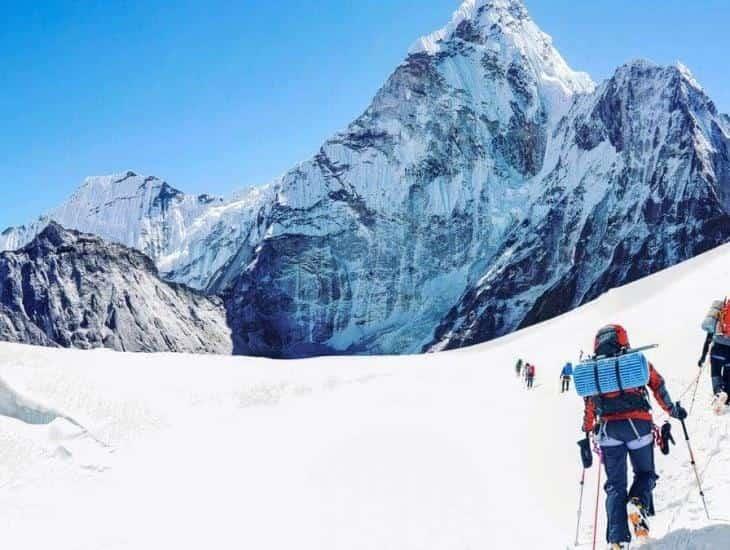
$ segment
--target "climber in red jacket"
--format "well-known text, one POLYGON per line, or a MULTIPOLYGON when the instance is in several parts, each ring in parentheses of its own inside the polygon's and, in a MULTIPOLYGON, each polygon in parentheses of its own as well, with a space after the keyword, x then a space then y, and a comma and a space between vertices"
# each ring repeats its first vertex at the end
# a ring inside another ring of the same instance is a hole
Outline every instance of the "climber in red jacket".
MULTIPOLYGON (((672 402, 663 378, 654 367, 649 364, 650 377, 647 386, 586 397, 583 424, 583 431, 587 434, 581 449, 588 447, 588 433, 595 432, 601 450, 607 476, 605 487, 607 496, 606 505, 608 517, 607 539, 612 548, 623 548, 631 539, 628 523, 627 507, 637 510, 636 517, 631 517, 635 536, 648 537, 648 517, 654 515, 654 510, 652 493, 658 477, 655 472, 653 446, 654 441, 652 416, 647 387, 651 390, 660 407, 674 418, 685 419, 688 413, 680 406, 672 402), (629 491, 627 485, 627 457, 630 457, 634 473, 633 483, 629 491)), ((594 347, 596 356, 615 357, 630 349, 628 336, 624 328, 619 325, 608 325, 600 330, 596 336, 594 347)))

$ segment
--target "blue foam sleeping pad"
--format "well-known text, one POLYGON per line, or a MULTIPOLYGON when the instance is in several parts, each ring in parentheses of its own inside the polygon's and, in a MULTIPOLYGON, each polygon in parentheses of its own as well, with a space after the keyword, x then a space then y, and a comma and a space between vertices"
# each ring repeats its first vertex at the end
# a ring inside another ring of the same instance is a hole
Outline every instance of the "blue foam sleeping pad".
POLYGON ((647 385, 650 377, 648 360, 640 351, 613 357, 584 361, 574 368, 574 386, 578 394, 582 397, 587 397, 595 395, 640 387, 647 385))

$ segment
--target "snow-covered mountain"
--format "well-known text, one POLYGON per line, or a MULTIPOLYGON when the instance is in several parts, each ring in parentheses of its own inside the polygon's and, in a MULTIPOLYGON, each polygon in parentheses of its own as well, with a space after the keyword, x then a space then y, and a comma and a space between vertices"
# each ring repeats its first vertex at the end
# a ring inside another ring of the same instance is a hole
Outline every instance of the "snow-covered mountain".
POLYGON ((445 29, 420 40, 378 93, 363 115, 323 145, 317 156, 288 173, 276 184, 277 192, 264 239, 232 262, 215 287, 230 294, 229 309, 238 351, 249 354, 298 355, 331 350, 368 353, 416 351, 431 339, 435 326, 465 290, 473 264, 486 261, 498 249, 506 233, 526 214, 533 175, 540 173, 554 122, 565 112, 576 94, 589 93, 594 86, 586 75, 572 71, 517 1, 466 2, 445 29))
POLYGON ((60 206, 26 226, 7 228, 0 236, 0 250, 14 250, 30 242, 52 220, 65 227, 97 235, 108 241, 136 248, 152 258, 166 278, 201 289, 206 287, 210 279, 236 252, 250 231, 246 226, 246 218, 255 219, 252 205, 258 205, 266 195, 267 187, 254 189, 226 200, 208 195, 187 195, 157 177, 139 175, 131 171, 118 174, 87 178, 72 196, 60 206))
POLYGON ((282 178, 265 239, 230 265, 222 289, 230 289, 229 309, 239 352, 292 355, 333 350, 356 352, 406 352, 463 345, 483 341, 575 307, 614 287, 691 257, 730 238, 727 210, 730 126, 683 66, 661 68, 641 61, 626 65, 596 90, 587 76, 572 71, 528 16, 518 0, 466 1, 447 27, 418 41, 363 115, 346 130, 325 143, 317 156, 282 178))
POLYGON ((577 100, 566 117, 556 127, 528 214, 503 242, 485 274, 465 294, 437 331, 435 350, 481 342, 566 311, 597 297, 601 293, 692 257, 730 239, 730 126, 684 66, 660 67, 642 60, 622 67, 593 94, 577 100))
POLYGON ((122 351, 165 351, 215 353, 230 353, 232 346, 223 305, 218 299, 210 298, 183 286, 161 280, 152 261, 139 251, 116 244, 108 244, 95 236, 67 230, 51 221, 32 242, 15 252, 0 253, 0 340, 42 345, 85 348, 104 347, 122 351))
MULTIPOLYGON (((189 197, 166 187, 166 208, 154 207, 163 185, 147 191, 144 177, 128 176, 147 199, 119 202, 133 192, 119 188, 103 200, 75 201, 48 217, 148 252, 166 278, 225 296, 237 353, 291 357, 321 353, 404 353, 453 347, 482 341, 570 309, 613 287, 686 259, 729 239, 730 120, 720 114, 684 66, 658 67, 640 60, 620 68, 613 77, 596 88, 587 75, 572 70, 529 16, 521 0, 466 0, 446 27, 417 41, 362 115, 322 145, 318 153, 268 185, 229 200, 189 197), (95 215, 125 203, 114 216, 95 215)), ((17 244, 24 239, 11 231, 4 241, 17 244)))
POLYGON ((222 199, 205 196, 195 197, 187 196, 158 178, 140 176, 131 171, 108 176, 87 178, 74 194, 60 206, 31 224, 6 230, 0 239, 0 250, 13 250, 28 243, 52 220, 62 225, 86 232, 96 234, 107 240, 134 247, 155 259, 160 258, 167 251, 179 248, 189 223, 210 203, 220 204, 222 199))

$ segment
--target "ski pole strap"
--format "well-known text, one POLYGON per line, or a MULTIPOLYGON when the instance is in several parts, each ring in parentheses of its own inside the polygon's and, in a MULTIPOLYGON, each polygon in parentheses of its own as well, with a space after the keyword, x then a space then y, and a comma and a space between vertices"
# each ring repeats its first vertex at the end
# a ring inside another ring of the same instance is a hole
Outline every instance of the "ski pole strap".
MULTIPOLYGON (((688 431, 686 427, 685 419, 681 419, 680 421, 681 423, 685 438, 686 441, 689 442, 689 436, 688 431)), ((680 407, 680 403, 678 400, 676 403, 676 407, 680 407)))
POLYGON ((681 423, 686 441, 689 441, 689 437, 685 422, 684 420, 681 420, 681 423))
POLYGON ((595 435, 592 439, 593 449, 594 453, 599 457, 599 462, 602 463, 602 451, 599 444, 598 443, 596 438, 595 435))

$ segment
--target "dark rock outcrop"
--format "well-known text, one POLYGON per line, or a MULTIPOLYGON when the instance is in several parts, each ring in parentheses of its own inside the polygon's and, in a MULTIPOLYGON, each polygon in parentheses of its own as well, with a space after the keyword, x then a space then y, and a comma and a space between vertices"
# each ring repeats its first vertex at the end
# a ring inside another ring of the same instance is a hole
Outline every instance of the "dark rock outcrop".
POLYGON ((65 229, 52 221, 33 241, 19 251, 0 253, 0 340, 49 346, 84 348, 104 347, 122 351, 149 352, 170 351, 175 352, 230 353, 232 346, 222 301, 208 297, 181 285, 168 283, 160 279, 153 261, 140 252, 120 245, 107 243, 94 236, 65 229))

